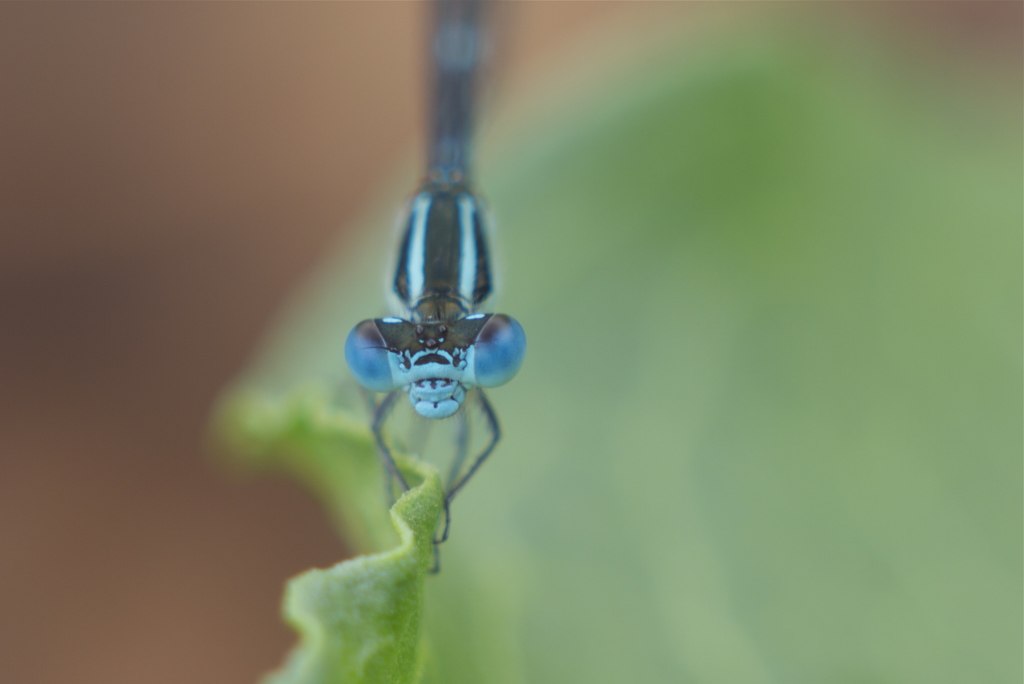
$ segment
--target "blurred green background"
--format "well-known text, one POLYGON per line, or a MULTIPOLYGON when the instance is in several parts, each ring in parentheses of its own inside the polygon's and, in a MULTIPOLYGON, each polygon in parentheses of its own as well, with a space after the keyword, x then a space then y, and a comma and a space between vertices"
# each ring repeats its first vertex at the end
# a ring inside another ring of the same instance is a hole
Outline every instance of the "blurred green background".
MULTIPOLYGON (((531 341, 527 363, 517 380, 491 394, 506 431, 500 449, 457 502, 442 575, 428 581, 427 628, 443 682, 1019 682, 1022 658, 1021 525, 1022 135, 1020 67, 1001 74, 970 58, 932 62, 863 23, 775 8, 710 31, 660 32, 630 64, 599 57, 586 70, 611 72, 597 88, 579 84, 580 73, 561 74, 577 89, 571 102, 553 91, 491 133, 479 176, 498 219, 506 285, 499 307, 520 319, 531 341)), ((343 250, 284 322, 284 340, 271 350, 261 382, 282 388, 345 375, 338 346, 352 323, 380 312, 379 264, 387 264, 386 218, 366 221, 367 246, 343 250)))
MULTIPOLYGON (((442 575, 428 582, 427 625, 438 677, 445 682, 1020 682, 1022 672, 1021 274, 1023 17, 1019 2, 902 3, 509 3, 491 100, 482 124, 479 181, 496 214, 503 279, 497 309, 521 319, 531 340, 527 362, 516 381, 492 393, 507 438, 457 502, 442 575)), ((422 149, 423 3, 2 3, 0 15, 0 450, 0 682, 251 682, 281 661, 293 637, 277 618, 284 579, 312 566, 326 567, 353 552, 306 491, 278 478, 233 481, 209 466, 203 444, 212 403, 238 375, 276 390, 344 380, 341 344, 354 321, 381 313, 395 209, 414 187, 422 149), (321 264, 250 371, 246 358, 298 281, 321 264)))

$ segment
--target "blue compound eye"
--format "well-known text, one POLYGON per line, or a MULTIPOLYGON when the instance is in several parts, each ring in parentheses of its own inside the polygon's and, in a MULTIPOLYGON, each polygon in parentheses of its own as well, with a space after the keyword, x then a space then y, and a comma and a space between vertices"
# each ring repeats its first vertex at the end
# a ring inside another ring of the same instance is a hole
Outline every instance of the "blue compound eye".
POLYGON ((345 346, 345 358, 349 368, 359 383, 368 389, 378 392, 390 392, 400 387, 393 377, 387 346, 374 320, 365 320, 358 324, 348 335, 345 346))
POLYGON ((497 387, 511 380, 516 374, 523 362, 527 345, 523 327, 513 318, 503 314, 495 314, 487 321, 475 339, 472 375, 476 385, 483 387, 497 387))

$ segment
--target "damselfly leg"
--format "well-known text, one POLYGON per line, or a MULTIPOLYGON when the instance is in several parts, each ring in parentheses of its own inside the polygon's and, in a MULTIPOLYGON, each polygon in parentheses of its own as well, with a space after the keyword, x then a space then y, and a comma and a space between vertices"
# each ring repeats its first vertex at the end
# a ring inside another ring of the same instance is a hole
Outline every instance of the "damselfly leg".
POLYGON ((451 487, 462 468, 469 450, 470 426, 468 416, 468 412, 464 410, 457 413, 454 418, 456 422, 455 431, 455 454, 450 464, 448 474, 445 483, 446 491, 450 490, 451 487))
MULTIPOLYGON (((470 392, 479 408, 488 437, 482 449, 474 458, 468 469, 463 473, 466 460, 469 454, 470 434, 469 403, 453 416, 455 436, 455 452, 449 465, 445 485, 444 514, 441 534, 433 540, 436 545, 448 540, 451 520, 450 507, 455 497, 491 454, 494 450, 501 437, 500 425, 495 412, 484 391, 478 388, 470 392)), ((409 486, 398 468, 385 435, 389 418, 393 415, 394 408, 401 393, 396 391, 387 394, 374 411, 372 429, 379 453, 385 466, 385 487, 392 505, 394 501, 393 483, 397 480, 403 492, 408 490, 409 486)))
POLYGON ((386 420, 393 410, 395 404, 402 393, 398 391, 393 391, 388 393, 376 408, 373 415, 372 428, 378 450, 386 469, 386 486, 389 493, 389 498, 393 499, 392 487, 394 478, 401 486, 403 492, 409 490, 409 486, 397 466, 383 433, 383 426, 386 420))
POLYGON ((456 495, 494 450, 501 437, 500 425, 493 409, 483 390, 478 389, 474 393, 480 406, 489 435, 488 442, 482 451, 478 454, 467 472, 460 476, 468 451, 468 422, 466 411, 460 412, 462 419, 457 437, 457 451, 450 467, 446 487, 445 504, 444 508, 445 516, 442 534, 434 540, 435 545, 445 542, 449 536, 451 518, 450 513, 450 506, 456 495))

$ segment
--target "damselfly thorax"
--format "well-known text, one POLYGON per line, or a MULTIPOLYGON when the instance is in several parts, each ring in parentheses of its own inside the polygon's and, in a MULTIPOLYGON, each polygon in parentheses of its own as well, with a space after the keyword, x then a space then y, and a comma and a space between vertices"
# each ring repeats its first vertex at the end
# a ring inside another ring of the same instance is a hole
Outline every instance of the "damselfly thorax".
POLYGON ((492 291, 492 285, 486 211, 480 199, 465 186, 428 182, 410 203, 409 216, 398 251, 398 259, 392 291, 404 310, 416 321, 451 321, 472 313, 487 300, 492 291))

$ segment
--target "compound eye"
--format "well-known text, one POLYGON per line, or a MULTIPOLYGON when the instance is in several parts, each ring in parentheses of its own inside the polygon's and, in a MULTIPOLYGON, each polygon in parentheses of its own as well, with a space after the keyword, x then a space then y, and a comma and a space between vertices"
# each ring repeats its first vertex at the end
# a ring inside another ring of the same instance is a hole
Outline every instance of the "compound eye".
POLYGON ((378 392, 389 392, 399 388, 393 376, 387 346, 374 320, 365 320, 358 324, 348 335, 345 346, 345 358, 350 370, 360 384, 368 389, 378 392))
POLYGON ((506 383, 514 377, 522 364, 526 349, 526 338, 522 326, 512 317, 501 314, 496 314, 491 317, 480 331, 474 343, 473 374, 476 385, 483 387, 496 387, 506 383))

